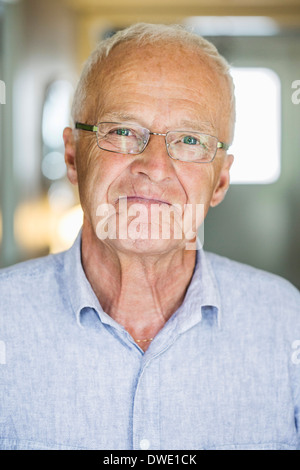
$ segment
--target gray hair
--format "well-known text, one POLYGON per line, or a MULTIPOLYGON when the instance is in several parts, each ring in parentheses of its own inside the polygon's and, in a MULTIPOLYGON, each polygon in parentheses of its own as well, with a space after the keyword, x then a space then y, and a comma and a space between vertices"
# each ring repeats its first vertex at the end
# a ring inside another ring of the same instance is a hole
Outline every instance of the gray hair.
POLYGON ((226 113, 229 121, 228 125, 231 127, 230 133, 232 137, 235 119, 235 109, 234 86, 232 78, 230 74, 230 67, 225 58, 221 56, 214 45, 202 37, 196 34, 186 30, 183 26, 179 25, 150 24, 146 23, 137 23, 127 28, 100 42, 85 63, 79 82, 75 91, 71 114, 74 122, 80 119, 80 114, 87 100, 89 86, 93 77, 93 73, 95 69, 110 53, 116 46, 122 43, 131 41, 137 46, 166 42, 176 45, 180 44, 198 50, 203 53, 211 59, 215 69, 218 73, 224 77, 228 86, 229 98, 230 103, 226 113))

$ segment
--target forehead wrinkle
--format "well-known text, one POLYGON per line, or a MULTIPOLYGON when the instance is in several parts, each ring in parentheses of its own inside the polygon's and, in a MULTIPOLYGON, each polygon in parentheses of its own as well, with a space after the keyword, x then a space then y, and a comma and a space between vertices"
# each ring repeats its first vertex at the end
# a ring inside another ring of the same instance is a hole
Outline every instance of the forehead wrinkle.
POLYGON ((153 81, 148 83, 143 80, 139 81, 136 76, 136 79, 120 81, 118 78, 115 85, 113 78, 107 85, 106 90, 106 96, 115 95, 115 92, 120 90, 126 93, 127 87, 134 89, 135 93, 145 94, 145 91, 151 95, 152 99, 158 99, 165 96, 166 91, 172 91, 174 94, 173 98, 180 100, 190 100, 192 96, 195 103, 202 101, 209 101, 209 95, 216 95, 216 84, 209 80, 209 83, 202 82, 200 87, 190 87, 183 84, 176 84, 167 79, 165 81, 157 80, 157 84, 153 81), (204 90, 207 85, 209 86, 209 90, 204 90), (184 97, 186 91, 186 99, 184 97))
POLYGON ((102 107, 102 111, 98 116, 99 120, 136 121, 140 121, 148 125, 146 120, 149 115, 148 108, 148 100, 149 103, 151 114, 162 116, 162 109, 165 108, 167 115, 173 119, 175 125, 181 122, 186 123, 194 127, 204 123, 213 123, 215 119, 211 119, 214 113, 208 103, 202 102, 204 103, 191 102, 191 100, 182 98, 180 99, 169 99, 162 101, 152 97, 147 97, 147 100, 137 100, 136 96, 133 100, 121 100, 119 105, 118 103, 110 106, 110 100, 102 107), (157 101, 155 112, 152 106, 154 101, 157 101))
MULTIPOLYGON (((171 82, 169 74, 162 76, 161 70, 156 80, 151 75, 151 81, 145 74, 146 70, 141 70, 141 74, 131 69, 127 63, 114 67, 120 72, 112 74, 102 72, 102 82, 98 92, 98 105, 96 120, 116 122, 125 121, 132 121, 148 128, 153 125, 156 119, 149 124, 147 109, 143 113, 139 109, 142 103, 151 100, 150 107, 155 100, 161 115, 161 99, 165 97, 166 92, 171 92, 173 96, 169 99, 170 103, 163 100, 172 123, 169 130, 185 130, 184 127, 209 133, 216 134, 221 111, 218 106, 220 90, 217 82, 210 77, 211 73, 200 73, 199 80, 199 85, 189 86, 181 82, 176 82, 176 77, 173 76, 171 82), (120 110, 118 110, 116 102, 116 95, 121 99, 120 110), (186 119, 180 120, 181 106, 186 119), (115 109, 111 109, 110 103, 112 102, 115 109), (129 91, 134 90, 134 97, 129 91), (135 110, 135 104, 136 100, 137 112, 135 110), (125 70, 125 74, 119 73, 125 70)), ((152 128, 153 131, 164 131, 161 128, 157 129, 152 128)))
MULTIPOLYGON (((114 99, 115 92, 126 91, 126 87, 133 88, 139 94, 141 86, 142 91, 149 91, 152 99, 164 97, 165 91, 173 90, 175 99, 185 94, 192 97, 193 101, 208 108, 205 112, 211 116, 203 116, 205 120, 210 119, 214 113, 220 115, 220 108, 215 103, 214 110, 210 107, 211 97, 218 97, 220 102, 223 96, 221 83, 221 78, 211 62, 206 55, 200 54, 192 48, 186 47, 178 48, 171 45, 173 69, 167 68, 163 58, 166 54, 166 45, 153 47, 147 46, 140 50, 125 44, 117 47, 109 57, 104 60, 101 66, 95 67, 93 94, 101 94, 93 105, 93 114, 98 113, 97 119, 104 112, 103 99, 108 104, 110 95, 114 99), (182 68, 182 60, 192 66, 191 70, 185 66, 185 80, 182 79, 182 73, 177 80, 177 75, 174 71, 174 66, 182 68), (138 60, 143 51, 143 61, 138 60), (156 77, 151 71, 155 67, 156 77), (197 69, 193 70, 196 62, 197 69), (185 53, 182 59, 182 52, 185 53), (151 81, 149 76, 150 69, 151 81)), ((217 123, 219 116, 214 116, 213 122, 217 123)))
MULTIPOLYGON (((101 76, 102 87, 107 88, 107 92, 114 92, 115 87, 120 88, 128 86, 133 86, 137 91, 140 87, 147 88, 153 91, 154 88, 159 91, 163 88, 178 90, 182 93, 182 90, 186 90, 203 98, 202 88, 207 86, 212 90, 218 88, 220 76, 207 64, 199 64, 200 69, 197 73, 197 80, 199 80, 199 86, 192 87, 185 84, 195 78, 195 72, 190 72, 187 68, 184 82, 181 78, 177 78, 176 74, 165 67, 165 65, 158 62, 154 62, 156 77, 154 77, 152 73, 151 80, 149 78, 149 66, 152 71, 150 64, 146 66, 138 68, 136 66, 136 58, 132 61, 126 57, 126 62, 122 61, 116 64, 111 64, 108 68, 104 67, 100 74, 101 76)), ((206 89, 205 95, 208 93, 206 89)), ((164 89, 161 93, 164 94, 164 89)))

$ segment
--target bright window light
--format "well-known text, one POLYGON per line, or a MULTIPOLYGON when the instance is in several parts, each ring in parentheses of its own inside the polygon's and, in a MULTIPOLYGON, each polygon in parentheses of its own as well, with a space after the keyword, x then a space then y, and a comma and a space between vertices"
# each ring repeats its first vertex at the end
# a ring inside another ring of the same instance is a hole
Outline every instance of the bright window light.
POLYGON ((231 170, 231 182, 241 184, 266 184, 274 182, 280 177, 281 140, 281 115, 280 82, 278 75, 272 70, 265 68, 232 68, 231 72, 235 84, 236 104, 236 122, 234 142, 228 151, 236 157, 231 170))

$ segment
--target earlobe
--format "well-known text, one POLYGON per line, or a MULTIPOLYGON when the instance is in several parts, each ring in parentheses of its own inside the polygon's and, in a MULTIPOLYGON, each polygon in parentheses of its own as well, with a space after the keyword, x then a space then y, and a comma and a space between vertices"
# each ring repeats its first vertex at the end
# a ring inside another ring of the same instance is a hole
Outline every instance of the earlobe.
POLYGON ((76 147, 72 129, 70 127, 66 127, 63 132, 63 137, 65 148, 65 161, 67 168, 67 175, 70 182, 75 185, 78 183, 78 179, 76 165, 76 147))
POLYGON ((227 155, 225 158, 218 180, 218 182, 214 190, 210 204, 211 208, 216 206, 222 202, 225 196, 230 184, 230 169, 234 159, 233 155, 227 155))

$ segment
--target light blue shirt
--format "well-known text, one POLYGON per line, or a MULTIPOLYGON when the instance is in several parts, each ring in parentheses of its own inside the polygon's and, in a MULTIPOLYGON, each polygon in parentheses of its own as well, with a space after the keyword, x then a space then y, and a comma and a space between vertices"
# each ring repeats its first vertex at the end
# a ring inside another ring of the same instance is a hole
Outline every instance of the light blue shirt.
POLYGON ((73 247, 66 252, 23 263, 0 272, 0 449, 147 449, 151 450, 220 449, 295 449, 300 446, 300 295, 298 290, 281 278, 210 253, 198 251, 194 274, 183 303, 157 335, 145 354, 124 329, 103 311, 83 271, 80 259, 80 234, 73 247))

